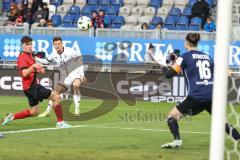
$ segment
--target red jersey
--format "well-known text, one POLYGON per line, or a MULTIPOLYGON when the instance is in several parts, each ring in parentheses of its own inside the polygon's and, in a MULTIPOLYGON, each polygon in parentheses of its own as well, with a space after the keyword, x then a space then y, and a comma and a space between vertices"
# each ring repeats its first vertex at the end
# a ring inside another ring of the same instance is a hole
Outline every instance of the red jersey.
POLYGON ((31 53, 21 52, 19 55, 17 62, 18 68, 22 77, 22 81, 23 89, 24 91, 30 88, 33 84, 37 84, 38 82, 37 78, 36 77, 37 74, 36 71, 32 72, 29 76, 25 77, 22 76, 22 71, 23 69, 27 69, 33 65, 34 63, 35 65, 35 59, 33 58, 33 54, 31 53))

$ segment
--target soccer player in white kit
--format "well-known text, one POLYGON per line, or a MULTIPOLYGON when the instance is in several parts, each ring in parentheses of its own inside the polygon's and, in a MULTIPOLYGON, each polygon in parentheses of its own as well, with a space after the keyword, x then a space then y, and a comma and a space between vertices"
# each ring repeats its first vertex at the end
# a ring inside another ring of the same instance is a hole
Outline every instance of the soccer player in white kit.
MULTIPOLYGON (((63 93, 67 90, 68 86, 73 86, 73 98, 75 106, 75 116, 79 116, 80 114, 80 98, 81 100, 80 88, 81 84, 86 81, 86 79, 84 75, 84 68, 81 59, 81 53, 77 53, 74 49, 67 47, 63 47, 62 38, 60 37, 54 37, 53 40, 53 45, 55 49, 53 51, 46 59, 41 59, 36 57, 36 61, 43 64, 48 64, 51 62, 55 62, 59 66, 60 74, 60 80, 55 90, 57 90, 59 94, 63 93), (65 68, 74 63, 78 63, 73 70, 68 73, 65 73, 65 75, 61 75, 61 69, 68 70, 65 68)), ((39 115, 39 117, 45 117, 49 115, 52 107, 52 103, 50 100, 47 108, 46 111, 39 115)))

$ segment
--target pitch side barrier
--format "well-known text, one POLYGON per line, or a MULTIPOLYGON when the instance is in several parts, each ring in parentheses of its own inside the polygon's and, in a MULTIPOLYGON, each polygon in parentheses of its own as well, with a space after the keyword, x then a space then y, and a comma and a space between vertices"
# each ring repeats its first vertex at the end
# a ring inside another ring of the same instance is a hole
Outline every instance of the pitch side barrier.
MULTIPOLYGON (((142 29, 137 30, 115 29, 107 28, 101 29, 103 28, 99 28, 95 30, 92 28, 87 31, 82 31, 77 28, 52 27, 42 27, 32 26, 30 30, 28 26, 30 25, 26 24, 22 26, 0 26, 0 33, 3 34, 9 34, 13 35, 17 34, 24 35, 28 34, 35 35, 40 35, 61 36, 86 36, 93 37, 114 38, 128 38, 135 39, 133 38, 155 39, 180 39, 184 40, 187 33, 192 32, 191 30, 187 31, 175 30, 168 30, 164 29, 160 30, 140 30, 142 29)), ((204 40, 215 40, 216 36, 216 32, 197 31, 193 31, 195 32, 199 32, 201 35, 201 39, 204 40)), ((232 28, 231 40, 236 41, 240 40, 240 36, 239 31, 240 28, 239 25, 233 25, 232 28)), ((0 20, 2 24, 4 23, 6 19, 0 20)))
MULTIPOLYGON (((111 65, 111 66, 99 64, 93 63, 95 64, 85 64, 84 67, 86 71, 85 74, 87 79, 87 83, 81 86, 81 95, 91 98, 100 98, 97 96, 102 95, 102 99, 108 99, 115 98, 119 100, 121 99, 125 101, 130 104, 134 103, 137 100, 141 100, 153 102, 178 102, 182 101, 186 94, 186 85, 182 76, 177 76, 170 80, 165 78, 162 74, 160 67, 154 67, 156 69, 149 65, 111 65)), ((2 61, 0 65, 0 95, 23 96, 22 87, 21 78, 14 62, 4 62, 2 61)), ((46 69, 46 73, 43 75, 39 74, 40 79, 40 84, 46 87, 51 88, 56 85, 59 79, 59 73, 56 66, 51 66, 46 69)), ((71 97, 71 87, 69 90, 63 97, 67 98, 71 97)))
MULTIPOLYGON (((162 102, 177 103, 183 100, 187 93, 187 87, 185 83, 184 77, 182 75, 176 76, 171 79, 167 79, 162 75, 160 67, 155 66, 152 70, 153 66, 145 65, 110 65, 94 64, 85 64, 84 67, 86 71, 85 74, 88 81, 87 83, 81 86, 81 94, 87 98, 108 99, 123 100, 130 105, 135 104, 135 102, 139 100, 153 102, 162 102)), ((14 62, 10 62, 3 64, 1 61, 0 68, 0 95, 23 96, 21 78, 14 62)), ((47 68, 45 75, 39 74, 39 82, 44 86, 52 89, 57 83, 59 79, 59 73, 56 66, 52 65, 47 68)), ((234 101, 238 102, 237 92, 240 87, 240 82, 239 78, 235 77, 229 77, 229 93, 228 97, 229 101, 234 101)), ((65 99, 71 98, 71 87, 68 91, 64 96, 65 99)))

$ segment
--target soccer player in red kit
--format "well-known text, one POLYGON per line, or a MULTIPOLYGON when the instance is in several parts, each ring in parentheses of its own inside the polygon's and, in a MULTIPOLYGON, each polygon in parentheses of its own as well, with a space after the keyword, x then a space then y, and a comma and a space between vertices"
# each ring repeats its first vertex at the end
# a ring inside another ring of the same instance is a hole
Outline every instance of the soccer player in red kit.
POLYGON ((24 36, 23 38, 22 36, 21 42, 23 50, 19 55, 17 62, 18 68, 22 77, 22 80, 23 90, 28 100, 30 107, 30 109, 26 109, 20 112, 14 114, 10 113, 3 119, 1 123, 2 125, 6 125, 8 123, 13 120, 36 116, 39 114, 39 102, 43 101, 43 99, 47 99, 53 101, 54 110, 57 118, 57 123, 56 127, 59 128, 67 128, 71 126, 64 121, 63 122, 62 113, 62 108, 60 104, 61 98, 57 92, 53 91, 50 90, 39 84, 39 82, 37 78, 37 73, 45 73, 44 69, 41 64, 36 63, 34 58, 33 55, 32 38, 28 36, 24 36))

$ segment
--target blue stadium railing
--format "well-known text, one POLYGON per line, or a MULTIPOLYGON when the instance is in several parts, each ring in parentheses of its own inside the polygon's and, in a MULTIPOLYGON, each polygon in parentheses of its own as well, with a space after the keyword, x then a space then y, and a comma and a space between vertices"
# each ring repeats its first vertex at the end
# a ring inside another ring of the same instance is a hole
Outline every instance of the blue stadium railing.
MULTIPOLYGON (((94 37, 119 38, 134 38, 155 39, 184 39, 186 34, 193 31, 187 30, 188 31, 167 30, 134 30, 128 31, 130 30, 112 29, 96 29, 96 30, 95 34, 93 28, 88 31, 82 31, 77 28, 52 27, 32 27, 30 31, 28 24, 25 26, 20 26, 16 27, 8 26, 0 26, 0 34, 16 34, 25 35, 29 34, 36 35, 48 35, 57 36, 55 35, 62 36, 81 36, 94 37)), ((201 33, 202 39, 205 40, 215 40, 215 32, 195 31, 201 33)), ((235 40, 234 37, 233 35, 233 40, 235 40)))

